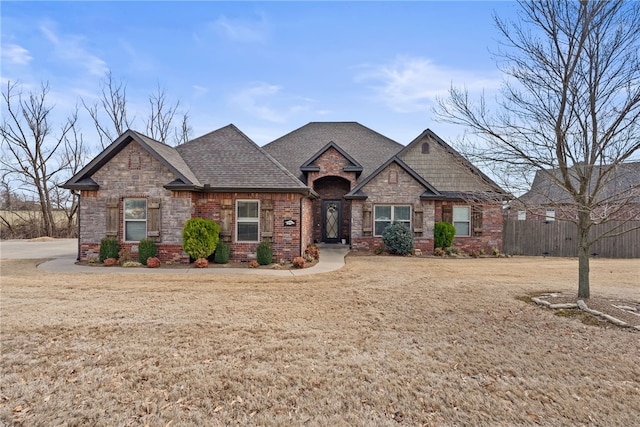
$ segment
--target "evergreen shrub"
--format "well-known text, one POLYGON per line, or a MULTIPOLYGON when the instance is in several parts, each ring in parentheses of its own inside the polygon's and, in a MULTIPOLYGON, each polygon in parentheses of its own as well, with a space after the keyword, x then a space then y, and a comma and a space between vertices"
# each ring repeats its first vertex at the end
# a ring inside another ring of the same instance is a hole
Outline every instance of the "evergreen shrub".
POLYGON ((435 248, 447 248, 451 246, 455 235, 455 228, 452 223, 444 222, 437 222, 434 226, 434 244, 435 248))
POLYGON ((220 226, 215 221, 202 218, 193 218, 186 221, 183 230, 183 249, 192 259, 196 260, 200 258, 206 258, 214 252, 218 243, 220 226))
POLYGON ((411 230, 401 223, 395 222, 384 229, 382 236, 382 240, 390 254, 406 255, 411 254, 414 248, 414 236, 411 230))
POLYGON ((157 247, 155 241, 147 239, 144 239, 139 242, 138 249, 138 260, 142 265, 147 265, 147 258, 153 258, 157 256, 157 247))
POLYGON ((270 243, 267 241, 263 241, 258 245, 257 250, 256 259, 259 265, 266 265, 271 264, 273 257, 272 249, 270 243))
POLYGON ((219 241, 215 251, 214 258, 214 263, 219 264, 227 264, 229 261, 231 249, 228 243, 224 241, 219 241))
POLYGON ((112 258, 117 259, 119 255, 119 243, 117 239, 108 237, 101 239, 99 253, 99 261, 103 263, 105 259, 112 258))

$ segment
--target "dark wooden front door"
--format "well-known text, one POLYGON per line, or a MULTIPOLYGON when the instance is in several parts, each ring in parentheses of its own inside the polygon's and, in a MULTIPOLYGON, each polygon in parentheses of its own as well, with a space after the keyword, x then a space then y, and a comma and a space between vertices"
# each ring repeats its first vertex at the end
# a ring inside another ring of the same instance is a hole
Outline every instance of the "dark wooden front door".
POLYGON ((341 238, 340 234, 341 226, 341 201, 337 200, 325 200, 323 203, 323 209, 322 213, 323 217, 323 242, 328 243, 338 243, 341 238))

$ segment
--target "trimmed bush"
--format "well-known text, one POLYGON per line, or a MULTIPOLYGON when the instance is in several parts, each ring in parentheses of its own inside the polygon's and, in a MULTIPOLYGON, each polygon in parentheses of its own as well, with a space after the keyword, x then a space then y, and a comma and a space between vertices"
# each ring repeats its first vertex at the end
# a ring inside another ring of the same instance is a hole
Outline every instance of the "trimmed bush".
POLYGON ((148 258, 153 258, 157 256, 157 248, 156 243, 152 240, 144 239, 139 242, 138 249, 138 260, 141 264, 146 265, 148 258))
POLYGON ((150 268, 156 268, 160 267, 161 263, 159 259, 156 257, 149 257, 147 260, 147 267, 150 268))
POLYGON ((414 235, 407 227, 400 223, 395 222, 383 230, 382 239, 387 249, 392 254, 405 255, 412 254, 414 247, 414 235))
POLYGON ((444 222, 437 222, 434 226, 434 248, 447 248, 451 246, 455 235, 455 228, 452 223, 444 222))
POLYGON ((219 241, 214 254, 214 263, 219 264, 227 264, 229 261, 231 249, 228 243, 224 241, 219 241))
POLYGON ((257 248, 256 261, 261 265, 266 265, 271 264, 273 257, 272 249, 270 243, 267 241, 262 241, 257 248))
POLYGON ((301 269, 305 267, 306 261, 303 257, 295 257, 292 262, 293 267, 301 269))
POLYGON ((185 222, 183 230, 183 249, 192 259, 196 260, 200 258, 207 258, 215 251, 219 238, 219 226, 215 221, 202 218, 192 218, 185 222))
POLYGON ((103 238, 100 243, 99 256, 99 261, 103 263, 106 259, 111 258, 117 259, 119 256, 119 242, 114 238, 103 238))

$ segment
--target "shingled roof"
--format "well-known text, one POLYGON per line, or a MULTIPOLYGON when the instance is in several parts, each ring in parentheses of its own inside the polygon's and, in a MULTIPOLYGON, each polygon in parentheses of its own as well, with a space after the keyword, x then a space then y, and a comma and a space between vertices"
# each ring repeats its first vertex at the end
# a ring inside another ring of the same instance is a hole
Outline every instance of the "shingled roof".
POLYGON ((176 147, 177 151, 195 174, 200 183, 211 191, 253 190, 264 191, 292 191, 304 193, 309 193, 310 189, 258 146, 235 126, 231 124, 176 147))
MULTIPOLYGON (((640 162, 620 163, 607 174, 606 179, 602 180, 601 187, 597 195, 596 203, 618 203, 625 202, 640 203, 640 162)), ((562 181, 560 169, 537 170, 530 190, 519 198, 521 202, 531 206, 541 206, 553 204, 571 204, 576 203, 566 189, 557 183, 562 181)), ((595 182, 600 174, 611 167, 607 165, 602 166, 595 166, 592 171, 591 186, 587 191, 591 193, 595 190, 595 182)), ((577 168, 574 166, 569 169, 569 174, 577 186, 577 168)))
POLYGON ((402 149, 402 145, 356 122, 311 122, 285 135, 262 147, 269 154, 298 178, 304 181, 304 175, 300 169, 307 161, 332 142, 348 153, 363 169, 358 181, 365 179, 378 168, 402 149))

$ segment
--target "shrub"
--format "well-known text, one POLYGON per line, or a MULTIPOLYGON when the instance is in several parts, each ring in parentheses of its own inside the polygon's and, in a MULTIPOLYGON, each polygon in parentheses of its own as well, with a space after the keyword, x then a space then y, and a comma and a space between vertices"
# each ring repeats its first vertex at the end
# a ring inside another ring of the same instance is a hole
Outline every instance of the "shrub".
POLYGON ((433 254, 434 256, 438 256, 443 257, 445 254, 445 252, 443 248, 437 247, 434 250, 433 254))
POLYGON ((201 218, 192 218, 185 222, 183 230, 183 249, 192 259, 206 258, 211 255, 215 251, 219 238, 219 225, 212 220, 201 218))
POLYGON ((305 267, 306 260, 302 257, 295 257, 292 262, 293 267, 297 268, 301 268, 300 269, 305 267))
POLYGON ((146 264, 148 268, 156 268, 160 267, 160 260, 156 257, 149 257, 146 264))
POLYGON ((386 247, 391 254, 405 255, 412 254, 414 247, 414 237, 412 232, 405 225, 395 222, 383 230, 382 239, 386 247))
POLYGON ((434 226, 434 246, 437 248, 445 248, 450 247, 453 241, 455 234, 455 228, 452 223, 444 222, 437 222, 434 226))
POLYGON ((219 241, 214 254, 214 263, 219 264, 227 264, 229 261, 231 249, 228 243, 224 241, 219 241))
POLYGON ((124 263, 133 261, 132 260, 131 253, 129 248, 127 247, 123 247, 119 252, 119 261, 121 265, 124 263))
POLYGON ((249 268, 258 268, 259 265, 257 261, 255 260, 251 260, 248 265, 249 268))
POLYGON ((315 260, 319 260, 320 251, 319 250, 318 246, 315 244, 309 244, 306 249, 305 251, 305 255, 307 255, 311 257, 315 260))
POLYGON ((103 265, 108 267, 117 265, 118 260, 115 258, 110 257, 105 259, 104 258, 103 265))
POLYGON ((377 245, 374 249, 374 253, 377 255, 381 255, 386 252, 386 249, 384 245, 377 245))
POLYGON ((256 258, 257 262, 261 265, 266 265, 271 264, 273 256, 272 251, 271 244, 267 241, 262 241, 257 248, 257 253, 256 258))
POLYGON ((194 266, 197 268, 208 268, 209 262, 206 258, 204 258, 200 257, 202 258, 197 258, 194 262, 194 266))
POLYGON ((118 250, 119 252, 119 244, 116 238, 103 238, 100 243, 99 256, 99 261, 103 263, 106 259, 111 258, 117 259, 119 255, 118 250))
POLYGON ((144 239, 139 242, 138 249, 138 260, 142 265, 147 265, 147 258, 153 258, 157 256, 157 248, 156 243, 152 240, 144 239))

